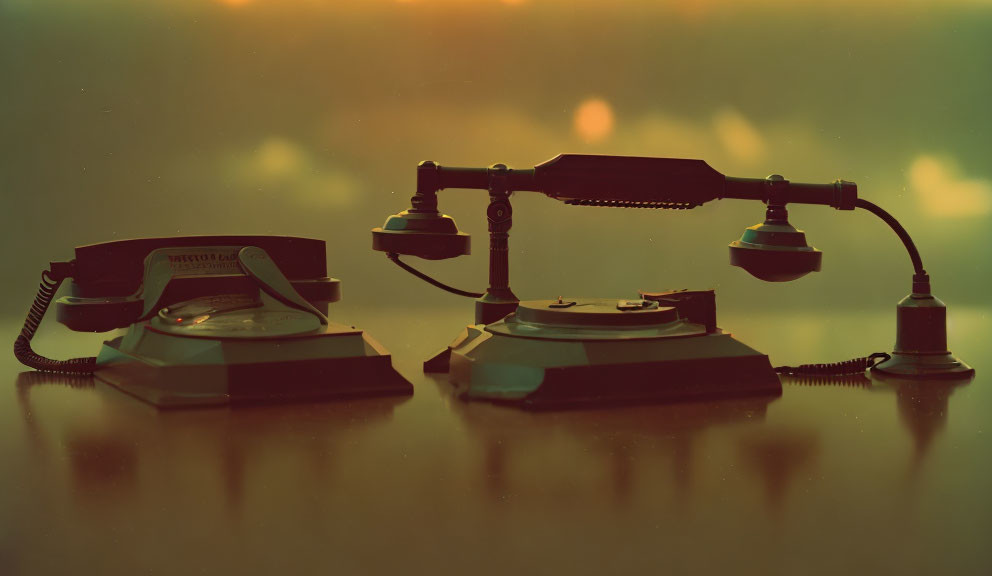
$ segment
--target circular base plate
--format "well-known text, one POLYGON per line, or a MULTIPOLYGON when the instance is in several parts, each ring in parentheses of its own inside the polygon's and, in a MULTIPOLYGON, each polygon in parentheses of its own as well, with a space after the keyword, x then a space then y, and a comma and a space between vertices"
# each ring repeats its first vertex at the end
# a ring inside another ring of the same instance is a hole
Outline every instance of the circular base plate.
POLYGON ((515 313, 486 326, 486 331, 497 335, 552 340, 574 340, 597 341, 666 338, 705 335, 705 327, 682 321, 674 307, 660 306, 657 302, 642 300, 625 300, 594 298, 562 298, 558 300, 540 300, 520 302, 515 313))
POLYGON ((662 324, 677 321, 679 317, 675 307, 660 307, 657 302, 645 300, 623 300, 592 298, 563 298, 559 300, 536 300, 519 302, 516 312, 517 320, 521 322, 560 326, 572 326, 588 328, 644 326, 662 324))
POLYGON ((924 380, 929 379, 959 379, 970 378, 975 374, 975 370, 949 353, 943 354, 915 354, 893 353, 891 358, 873 367, 871 373, 875 375, 924 380))

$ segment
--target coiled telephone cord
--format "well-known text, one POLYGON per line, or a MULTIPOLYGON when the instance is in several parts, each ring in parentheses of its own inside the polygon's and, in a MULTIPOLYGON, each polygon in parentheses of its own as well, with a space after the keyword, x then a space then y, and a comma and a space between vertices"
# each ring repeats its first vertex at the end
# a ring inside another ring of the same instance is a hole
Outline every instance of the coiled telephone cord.
POLYGON ((862 358, 858 358, 842 362, 825 364, 806 364, 798 366, 783 366, 775 367, 774 370, 779 374, 797 376, 808 376, 821 375, 826 376, 845 375, 862 373, 879 363, 890 359, 890 354, 879 352, 862 358))
POLYGON ((88 374, 93 372, 96 366, 96 357, 75 358, 66 360, 54 360, 37 354, 31 347, 31 342, 42 320, 62 282, 65 277, 53 276, 50 270, 42 272, 42 278, 37 295, 29 311, 23 327, 14 344, 14 354, 18 361, 31 368, 45 372, 80 374, 88 374))

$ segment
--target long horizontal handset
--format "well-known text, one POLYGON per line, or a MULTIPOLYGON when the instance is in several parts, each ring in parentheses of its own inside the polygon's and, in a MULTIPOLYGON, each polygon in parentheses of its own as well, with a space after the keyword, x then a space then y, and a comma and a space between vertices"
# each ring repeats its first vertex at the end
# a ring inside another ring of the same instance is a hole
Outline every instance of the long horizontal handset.
POLYGON ((780 177, 761 179, 726 177, 701 160, 686 159, 597 155, 561 154, 531 169, 515 170, 498 165, 488 168, 447 167, 428 161, 418 167, 417 195, 414 199, 415 208, 436 209, 435 192, 447 188, 492 189, 497 178, 507 191, 538 191, 568 204, 625 207, 687 209, 721 198, 756 200, 777 204, 795 203, 828 205, 838 209, 853 210, 857 199, 857 187, 855 183, 840 180, 825 184, 810 184, 790 182, 780 177))

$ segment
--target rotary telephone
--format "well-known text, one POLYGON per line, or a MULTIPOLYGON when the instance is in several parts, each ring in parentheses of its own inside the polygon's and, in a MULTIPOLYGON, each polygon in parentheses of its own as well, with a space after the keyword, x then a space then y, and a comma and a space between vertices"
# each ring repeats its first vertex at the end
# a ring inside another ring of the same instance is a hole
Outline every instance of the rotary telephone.
MULTIPOLYGON (((73 331, 104 332, 126 327, 149 318, 175 304, 218 295, 258 294, 258 278, 245 272, 239 261, 239 251, 248 245, 260 249, 277 266, 273 274, 286 277, 288 288, 284 292, 296 294, 302 301, 295 307, 312 306, 315 312, 326 314, 328 304, 340 299, 340 281, 327 277, 325 243, 320 240, 299 237, 250 235, 244 236, 217 235, 123 240, 76 247, 74 260, 53 263, 43 272, 39 291, 15 345, 15 356, 25 365, 43 371, 77 373, 91 373, 96 367, 96 357, 53 360, 38 354, 31 347, 31 341, 62 283, 68 281, 70 294, 55 301, 57 320, 73 331)), ((226 304, 213 304, 229 309, 237 299, 228 298, 226 304)), ((291 294, 278 300, 295 299, 291 294)))

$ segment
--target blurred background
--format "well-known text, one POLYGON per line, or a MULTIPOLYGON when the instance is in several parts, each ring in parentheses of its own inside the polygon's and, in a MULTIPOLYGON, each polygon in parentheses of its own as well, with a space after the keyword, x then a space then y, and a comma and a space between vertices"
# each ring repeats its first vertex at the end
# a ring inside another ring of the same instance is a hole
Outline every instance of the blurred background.
MULTIPOLYGON (((327 240, 330 273, 342 280, 346 305, 464 306, 469 320, 471 305, 415 279, 370 249, 371 229, 410 204, 417 162, 428 158, 446 165, 530 167, 562 152, 702 158, 727 176, 762 177, 775 172, 803 182, 857 181, 861 196, 882 205, 903 222, 919 246, 937 293, 956 314, 989 303, 992 229, 992 2, 977 0, 740 1, 722 0, 435 0, 339 2, 311 0, 0 0, 0 227, 5 263, 0 314, 14 319, 26 312, 48 260, 70 259, 76 245, 143 236, 252 233, 309 236, 327 240)), ((791 206, 791 219, 824 254, 823 271, 790 284, 765 284, 728 265, 727 244, 764 217, 760 204, 727 200, 686 212, 570 207, 537 194, 514 195, 510 282, 521 299, 565 295, 633 297, 638 289, 717 288, 720 310, 740 314, 770 309, 888 309, 910 290, 911 263, 895 235, 873 215, 808 206, 791 206)), ((485 193, 455 190, 441 193, 441 209, 475 237, 473 257, 417 265, 451 284, 478 291, 487 284, 485 193)))

